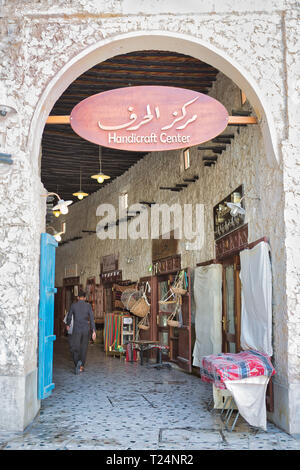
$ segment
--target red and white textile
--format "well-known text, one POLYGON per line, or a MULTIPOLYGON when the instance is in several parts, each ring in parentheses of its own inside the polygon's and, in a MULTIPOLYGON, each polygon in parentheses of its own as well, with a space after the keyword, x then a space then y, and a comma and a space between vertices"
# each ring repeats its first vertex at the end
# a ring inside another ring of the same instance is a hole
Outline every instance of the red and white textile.
POLYGON ((255 376, 267 376, 269 377, 275 374, 275 370, 270 361, 268 356, 257 351, 250 350, 237 353, 222 353, 214 355, 205 356, 202 360, 202 364, 200 368, 200 372, 202 381, 212 383, 218 388, 223 389, 227 388, 225 382, 243 379, 255 376))
POLYGON ((251 350, 235 354, 227 353, 207 356, 202 359, 202 366, 200 367, 201 379, 205 382, 213 383, 217 389, 225 389, 229 390, 233 397, 236 405, 240 413, 250 425, 262 428, 266 431, 266 406, 265 402, 266 396, 266 389, 271 376, 275 375, 275 370, 270 361, 268 356, 257 351, 251 350))

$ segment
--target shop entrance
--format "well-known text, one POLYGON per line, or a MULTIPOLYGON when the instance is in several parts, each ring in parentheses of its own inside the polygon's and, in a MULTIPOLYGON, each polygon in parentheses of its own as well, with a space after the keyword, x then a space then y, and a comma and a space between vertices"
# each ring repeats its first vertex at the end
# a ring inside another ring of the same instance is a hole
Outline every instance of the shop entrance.
MULTIPOLYGON (((178 255, 178 242, 171 233, 169 240, 160 240, 152 245, 152 274, 148 277, 138 272, 124 276, 119 264, 118 253, 125 248, 114 247, 114 253, 107 251, 100 253, 98 264, 89 274, 85 274, 86 269, 76 257, 67 255, 64 270, 68 275, 56 280, 57 292, 55 307, 55 330, 57 337, 64 337, 66 333, 63 321, 81 286, 86 290, 87 300, 92 306, 99 337, 103 339, 103 348, 106 355, 126 354, 126 344, 129 340, 156 342, 162 347, 161 356, 163 361, 170 361, 190 373, 192 369, 191 312, 192 287, 189 267, 181 271, 181 261, 178 255), (125 326, 122 315, 130 313, 121 301, 121 296, 124 289, 134 287, 144 291, 151 306, 147 320, 143 323, 139 317, 132 316, 132 327, 125 326), (165 307, 161 304, 164 287, 171 288, 180 272, 186 279, 186 293, 165 307), (72 270, 76 266, 84 273, 76 279, 72 270), (180 329, 167 323, 180 323, 180 329), (171 309, 179 300, 176 312, 171 309)), ((94 66, 72 83, 55 104, 51 112, 51 116, 68 114, 83 96, 88 97, 94 93, 127 86, 158 85, 188 89, 201 93, 208 93, 215 82, 218 70, 208 64, 178 52, 152 50, 134 52, 114 57, 94 66), (91 76, 97 84, 97 89, 91 85, 91 76)), ((119 177, 146 156, 146 152, 132 152, 102 147, 100 151, 94 144, 78 138, 69 125, 59 124, 52 119, 47 123, 42 140, 43 152, 42 167, 43 181, 48 191, 57 193, 65 200, 73 200, 79 176, 80 188, 88 194, 96 192, 99 188, 99 182, 89 176, 101 171, 111 177, 100 184, 104 189, 108 183, 119 177)), ((75 234, 68 233, 68 218, 66 218, 67 230, 60 244, 61 253, 95 235, 95 227, 88 222, 75 234)), ((59 228, 61 218, 55 219, 50 209, 47 215, 48 224, 59 228)), ((156 201, 144 201, 141 196, 139 202, 149 206, 156 201)), ((168 196, 168 188, 161 187, 157 190, 168 196)), ((188 186, 189 182, 175 188, 178 192, 188 186)), ((158 355, 155 349, 150 355, 153 360, 158 355)), ((188 170, 189 166, 185 155, 184 170, 188 170)), ((198 176, 186 174, 194 181, 198 180, 198 176)), ((127 193, 123 191, 122 196, 126 201, 127 193)))

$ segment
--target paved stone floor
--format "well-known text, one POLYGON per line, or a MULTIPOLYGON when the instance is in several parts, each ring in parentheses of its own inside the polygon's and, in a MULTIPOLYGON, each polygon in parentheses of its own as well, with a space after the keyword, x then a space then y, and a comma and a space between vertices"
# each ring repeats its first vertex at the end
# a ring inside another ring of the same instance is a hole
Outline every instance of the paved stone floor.
POLYGON ((129 449, 148 450, 158 449, 165 450, 271 450, 300 450, 300 441, 296 440, 269 422, 267 432, 250 427, 240 416, 233 432, 227 431, 220 417, 220 410, 210 410, 211 386, 203 383, 198 377, 187 374, 175 368, 169 369, 158 369, 137 363, 128 363, 116 357, 107 357, 98 343, 89 346, 86 371, 78 376, 74 374, 66 337, 55 341, 54 370, 54 381, 56 386, 52 396, 43 401, 40 412, 32 424, 22 433, 0 434, 0 449, 57 450, 87 450, 125 450, 129 449))

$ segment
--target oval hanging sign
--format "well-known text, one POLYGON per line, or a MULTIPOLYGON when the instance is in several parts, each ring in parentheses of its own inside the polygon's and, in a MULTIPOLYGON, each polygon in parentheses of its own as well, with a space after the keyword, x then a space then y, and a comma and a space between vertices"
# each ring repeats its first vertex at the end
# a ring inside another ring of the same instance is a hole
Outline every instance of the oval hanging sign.
POLYGON ((220 134, 226 127, 228 123, 228 112, 221 103, 207 95, 190 90, 175 87, 157 86, 138 86, 111 90, 91 96, 77 104, 73 109, 70 116, 70 123, 73 130, 80 136, 85 139, 101 146, 130 151, 149 152, 177 149, 191 147, 210 140, 220 134))

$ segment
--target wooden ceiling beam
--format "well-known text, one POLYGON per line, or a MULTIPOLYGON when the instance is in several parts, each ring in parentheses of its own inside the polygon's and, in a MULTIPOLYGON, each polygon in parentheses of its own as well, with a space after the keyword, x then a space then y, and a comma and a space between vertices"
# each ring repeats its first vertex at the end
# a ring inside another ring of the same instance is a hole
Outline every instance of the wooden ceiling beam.
MULTIPOLYGON (((108 74, 117 74, 121 77, 125 76, 129 73, 133 73, 138 75, 146 73, 148 75, 156 74, 171 75, 188 77, 193 76, 198 77, 209 78, 216 81, 216 71, 210 71, 200 68, 199 69, 195 68, 190 69, 186 67, 185 68, 174 66, 174 64, 165 64, 161 67, 156 65, 144 66, 139 65, 138 67, 132 66, 129 64, 120 69, 120 65, 112 66, 113 65, 108 66, 96 68, 95 67, 84 73, 84 76, 90 77, 91 76, 104 76, 108 74)), ((82 74, 78 79, 83 77, 82 74)), ((77 79, 72 83, 76 83, 77 79)))
POLYGON ((78 86, 82 90, 81 86, 91 86, 103 83, 107 84, 108 79, 111 84, 116 83, 121 84, 128 80, 132 82, 133 84, 138 83, 142 83, 157 82, 161 84, 161 82, 173 82, 171 83, 179 82, 183 87, 183 80, 185 86, 188 84, 194 85, 195 84, 199 84, 204 87, 209 86, 217 79, 212 76, 209 80, 208 77, 191 77, 184 74, 182 76, 178 76, 174 73, 167 76, 160 74, 131 74, 123 74, 122 76, 114 74, 100 74, 95 75, 95 79, 90 78, 83 77, 76 79, 71 86, 70 84, 69 91, 78 86))
MULTIPOLYGON (((256 117, 252 116, 229 116, 228 125, 241 124, 245 125, 252 124, 257 124, 258 122, 256 117)), ((70 116, 56 116, 52 115, 47 118, 46 124, 69 124, 70 122, 70 116)))
MULTIPOLYGON (((86 155, 77 155, 70 153, 64 153, 62 156, 61 150, 57 149, 61 153, 52 152, 49 148, 49 151, 45 157, 45 163, 49 163, 50 165, 53 160, 52 157, 55 158, 58 156, 60 156, 59 162, 63 162, 68 161, 78 163, 82 162, 83 165, 88 163, 93 162, 99 166, 99 160, 97 154, 96 156, 91 154, 90 155, 84 154, 86 155), (47 160, 49 156, 51 159, 47 160)), ((130 162, 134 163, 144 156, 144 155, 137 154, 137 156, 119 156, 117 153, 112 155, 105 158, 102 157, 101 161, 104 166, 108 165, 111 163, 119 163, 130 162)))
MULTIPOLYGON (((150 65, 162 67, 169 66, 179 67, 192 68, 209 72, 213 72, 217 74, 220 70, 215 69, 207 64, 202 65, 197 63, 198 61, 197 59, 189 61, 179 58, 173 59, 171 60, 167 57, 162 60, 157 59, 157 57, 153 56, 149 56, 147 59, 147 65, 150 65)), ((122 67, 125 65, 130 65, 139 67, 145 65, 145 59, 138 60, 137 58, 129 59, 117 57, 111 64, 113 59, 105 61, 107 65, 114 65, 117 67, 122 67)), ((101 64, 94 67, 97 69, 101 69, 101 64)))

